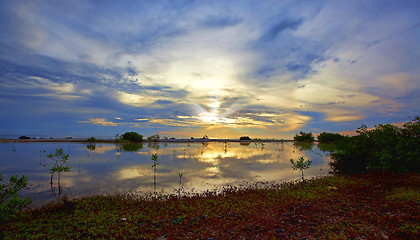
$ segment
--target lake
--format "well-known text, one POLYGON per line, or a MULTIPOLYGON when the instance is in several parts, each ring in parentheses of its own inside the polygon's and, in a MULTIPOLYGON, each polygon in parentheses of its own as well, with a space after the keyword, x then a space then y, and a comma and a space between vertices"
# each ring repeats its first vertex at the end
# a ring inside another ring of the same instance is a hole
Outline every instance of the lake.
POLYGON ((147 143, 123 146, 110 143, 99 143, 90 146, 82 143, 57 143, 35 142, 33 143, 0 143, 0 172, 3 176, 3 183, 12 175, 24 175, 29 178, 30 190, 22 190, 23 195, 29 195, 33 201, 33 206, 47 203, 55 199, 51 194, 49 169, 55 163, 46 156, 50 153, 55 153, 56 148, 62 148, 65 154, 70 155, 67 165, 71 166, 71 171, 61 175, 61 184, 64 194, 71 198, 92 195, 103 195, 120 193, 135 192, 142 194, 149 194, 155 191, 170 194, 174 193, 181 186, 188 192, 201 192, 229 186, 238 186, 249 183, 262 182, 279 182, 299 180, 301 176, 301 171, 294 171, 290 162, 291 157, 296 160, 301 156, 312 161, 311 167, 304 172, 306 178, 328 175, 330 170, 329 164, 330 160, 329 152, 320 150, 317 144, 301 144, 290 142, 253 142, 249 143, 229 142, 213 142, 203 143, 199 142, 183 143, 147 143), (152 158, 153 153, 158 155, 158 164, 154 173, 152 158))

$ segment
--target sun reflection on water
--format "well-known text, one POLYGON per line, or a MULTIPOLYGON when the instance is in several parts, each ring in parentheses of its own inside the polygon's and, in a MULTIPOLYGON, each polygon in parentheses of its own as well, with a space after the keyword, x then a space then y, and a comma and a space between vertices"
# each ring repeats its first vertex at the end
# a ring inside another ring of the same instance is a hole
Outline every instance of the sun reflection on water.
MULTIPOLYGON (((141 149, 118 148, 113 144, 98 143, 94 150, 86 150, 86 145, 71 143, 64 147, 70 154, 68 163, 72 168, 70 173, 63 176, 62 180, 69 197, 93 194, 108 194, 132 191, 153 192, 154 172, 152 166, 151 155, 156 153, 159 157, 156 178, 158 190, 163 189, 167 194, 180 187, 180 179, 179 174, 182 170, 182 185, 186 190, 197 189, 204 190, 227 185, 236 185, 244 182, 267 181, 285 181, 296 180, 300 178, 299 172, 293 171, 289 159, 302 156, 313 161, 311 167, 305 171, 305 177, 309 178, 320 175, 328 175, 330 158, 328 154, 318 149, 317 145, 299 146, 292 143, 251 143, 247 145, 232 142, 228 143, 221 142, 199 143, 158 143, 159 148, 149 146, 145 143, 141 149), (115 155, 119 156, 117 160, 115 155)), ((42 195, 48 187, 48 166, 43 167, 43 163, 39 156, 40 149, 45 149, 44 145, 34 143, 30 145, 14 144, 16 151, 10 151, 11 147, 7 144, 1 145, 3 154, 10 152, 16 161, 8 162, 8 172, 3 172, 4 176, 9 175, 23 174, 28 176, 33 186, 30 191, 34 194, 42 195)), ((50 144, 47 153, 55 149, 56 145, 50 144)), ((49 197, 48 193, 45 198, 49 197)))

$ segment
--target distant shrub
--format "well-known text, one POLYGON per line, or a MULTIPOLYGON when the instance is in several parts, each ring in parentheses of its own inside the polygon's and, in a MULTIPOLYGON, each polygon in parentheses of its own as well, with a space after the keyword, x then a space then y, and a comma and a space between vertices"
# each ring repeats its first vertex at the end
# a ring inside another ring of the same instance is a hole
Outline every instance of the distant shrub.
POLYGON ((97 140, 93 137, 91 137, 86 140, 86 141, 90 143, 95 143, 96 141, 97 140))
POLYGON ((149 142, 150 141, 159 141, 160 137, 158 134, 157 134, 150 136, 147 138, 149 142))
POLYGON ((372 170, 415 171, 420 172, 420 117, 416 116, 413 120, 404 124, 402 128, 390 124, 374 126, 376 127, 369 131, 366 126, 362 125, 357 131, 358 135, 353 137, 346 137, 337 143, 338 150, 331 154, 333 161, 331 165, 336 173, 354 173, 372 170))
POLYGON ((122 135, 122 140, 125 140, 133 142, 142 142, 143 140, 143 136, 139 134, 136 132, 127 132, 122 135))
POLYGON ((319 142, 324 143, 333 143, 341 140, 345 137, 337 133, 330 133, 324 132, 320 134, 319 134, 317 138, 319 142))
POLYGON ((310 132, 311 133, 307 133, 300 131, 300 133, 295 135, 294 138, 295 141, 309 142, 313 142, 315 140, 313 134, 310 132))
POLYGON ((248 136, 242 136, 238 139, 241 140, 250 140, 252 139, 248 136))
POLYGON ((26 136, 20 136, 19 139, 32 139, 30 137, 26 136))

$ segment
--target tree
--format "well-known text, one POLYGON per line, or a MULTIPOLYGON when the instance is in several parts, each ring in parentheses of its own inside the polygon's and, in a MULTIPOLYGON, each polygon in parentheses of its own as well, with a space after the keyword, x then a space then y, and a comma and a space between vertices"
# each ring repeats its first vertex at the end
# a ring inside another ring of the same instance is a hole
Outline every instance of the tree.
POLYGON ((150 141, 159 141, 160 137, 158 134, 154 134, 156 135, 153 135, 147 138, 149 142, 150 141))
POLYGON ((134 132, 127 132, 122 135, 122 140, 125 140, 133 142, 142 142, 143 140, 143 135, 138 134, 140 133, 134 132))
POLYGON ((315 140, 313 134, 311 132, 307 133, 306 133, 302 131, 300 131, 300 133, 295 135, 294 139, 295 141, 312 142, 315 140))
POLYGON ((310 166, 312 162, 312 160, 306 160, 301 156, 296 162, 292 159, 290 159, 291 164, 292 163, 294 171, 295 170, 301 170, 302 176, 302 181, 304 181, 304 170, 310 168, 310 166))

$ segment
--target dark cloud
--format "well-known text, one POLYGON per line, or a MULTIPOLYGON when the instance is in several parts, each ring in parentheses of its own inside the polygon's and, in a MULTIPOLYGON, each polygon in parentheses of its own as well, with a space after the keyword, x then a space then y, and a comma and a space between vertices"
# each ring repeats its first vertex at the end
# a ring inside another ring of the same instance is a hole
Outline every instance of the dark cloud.
POLYGON ((154 104, 163 105, 167 105, 172 104, 175 102, 168 100, 158 100, 154 102, 154 104))
POLYGON ((274 73, 276 69, 274 67, 270 66, 265 66, 261 68, 256 70, 256 74, 261 75, 268 77, 274 73))
POLYGON ((303 65, 291 62, 286 65, 286 66, 289 71, 300 71, 307 72, 309 71, 309 67, 307 65, 303 65))
POLYGON ((275 39, 279 34, 288 29, 295 30, 303 23, 303 19, 285 19, 280 22, 277 23, 272 26, 262 35, 261 40, 264 41, 270 41, 275 39))
POLYGON ((242 23, 243 21, 243 19, 239 18, 233 18, 229 16, 223 16, 211 15, 204 19, 200 24, 200 25, 204 27, 215 28, 223 28, 236 25, 242 23))

